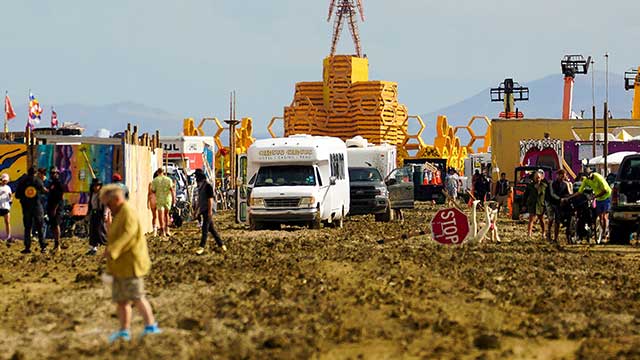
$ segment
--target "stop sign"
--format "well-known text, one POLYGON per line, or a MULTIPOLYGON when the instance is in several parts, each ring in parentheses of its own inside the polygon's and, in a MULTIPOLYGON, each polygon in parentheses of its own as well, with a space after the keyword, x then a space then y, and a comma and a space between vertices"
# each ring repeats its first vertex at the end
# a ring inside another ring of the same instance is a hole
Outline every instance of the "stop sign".
POLYGON ((434 240, 441 244, 448 245, 457 245, 462 244, 469 232, 469 225, 467 216, 461 211, 455 208, 449 208, 447 209, 439 210, 435 215, 431 223, 432 232, 434 240))

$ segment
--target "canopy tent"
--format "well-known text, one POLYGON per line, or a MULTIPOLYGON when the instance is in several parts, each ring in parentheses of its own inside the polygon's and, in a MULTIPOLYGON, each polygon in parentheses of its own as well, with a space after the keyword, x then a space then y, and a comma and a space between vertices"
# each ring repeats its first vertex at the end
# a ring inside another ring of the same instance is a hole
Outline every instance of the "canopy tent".
MULTIPOLYGON (((627 151, 617 152, 618 153, 609 154, 607 157, 607 163, 610 165, 618 165, 621 163, 625 156, 630 155, 637 154, 638 152, 627 151)), ((597 156, 597 157, 590 159, 589 162, 590 165, 600 165, 604 164, 604 156, 597 156)))

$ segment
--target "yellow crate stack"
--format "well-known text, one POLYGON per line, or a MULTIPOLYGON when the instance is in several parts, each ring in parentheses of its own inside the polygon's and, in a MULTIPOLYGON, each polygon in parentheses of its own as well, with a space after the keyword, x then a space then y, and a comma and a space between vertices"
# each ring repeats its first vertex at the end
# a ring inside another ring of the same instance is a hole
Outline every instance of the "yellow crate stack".
POLYGON ((397 96, 398 88, 397 83, 384 81, 368 81, 368 62, 367 58, 339 55, 324 58, 323 82, 302 82, 297 84, 294 99, 291 105, 285 108, 285 135, 304 133, 339 137, 345 140, 358 135, 362 136, 372 143, 387 143, 395 145, 402 144, 404 137, 403 127, 408 112, 406 106, 398 102, 397 96))
POLYGON ((422 139, 424 124, 418 116, 409 116, 407 106, 398 102, 398 83, 386 81, 370 81, 368 77, 369 64, 366 58, 343 55, 325 57, 323 64, 323 82, 301 82, 296 84, 294 99, 284 110, 284 124, 285 136, 296 134, 304 134, 339 137, 344 140, 360 135, 373 144, 388 143, 398 147, 399 161, 410 158, 441 157, 449 158, 449 165, 459 168, 466 154, 466 149, 461 149, 460 142, 447 123, 445 118, 438 120, 439 133, 434 145, 427 145, 422 139), (409 119, 417 121, 421 129, 415 134, 409 134, 409 119))

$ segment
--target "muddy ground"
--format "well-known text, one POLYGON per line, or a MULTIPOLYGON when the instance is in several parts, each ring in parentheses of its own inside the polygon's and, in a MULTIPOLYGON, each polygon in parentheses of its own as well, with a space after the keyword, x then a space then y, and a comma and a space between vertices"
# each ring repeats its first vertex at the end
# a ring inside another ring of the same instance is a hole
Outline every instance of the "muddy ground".
MULTIPOLYGON (((639 358, 640 350, 640 253, 633 248, 572 246, 560 251, 539 239, 525 241, 525 225, 505 220, 499 225, 504 242, 452 248, 435 245, 428 236, 392 241, 379 241, 414 229, 426 228, 435 208, 425 205, 406 213, 406 224, 376 224, 371 217, 356 217, 345 223, 345 229, 300 230, 249 232, 232 223, 229 213, 218 218, 220 230, 230 249, 226 254, 210 251, 201 257, 194 255, 198 230, 191 224, 170 240, 149 238, 153 268, 145 284, 164 334, 109 347, 105 338, 118 326, 108 292, 98 277, 104 267, 97 257, 85 257, 86 244, 79 240, 68 240, 69 249, 57 255, 19 255, 21 246, 0 248, 0 358, 23 359, 113 358, 117 359, 306 358, 328 359, 455 358, 491 359, 506 358, 639 358)), ((141 318, 134 314, 134 335, 141 332, 141 318)))

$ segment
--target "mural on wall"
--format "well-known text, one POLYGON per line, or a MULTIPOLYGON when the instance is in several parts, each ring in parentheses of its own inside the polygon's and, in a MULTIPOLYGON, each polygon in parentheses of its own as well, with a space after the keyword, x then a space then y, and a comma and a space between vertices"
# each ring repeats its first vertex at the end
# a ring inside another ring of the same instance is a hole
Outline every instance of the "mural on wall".
MULTIPOLYGON (((17 181, 26 171, 28 164, 27 146, 23 144, 0 144, 0 174, 6 173, 10 176, 10 180, 9 186, 14 193, 17 186, 17 181)), ((24 231, 22 219, 22 209, 20 203, 14 196, 10 214, 12 231, 12 236, 19 239, 23 239, 24 231)), ((4 232, 4 226, 2 226, 2 231, 0 235, 3 239, 7 236, 4 232)))

